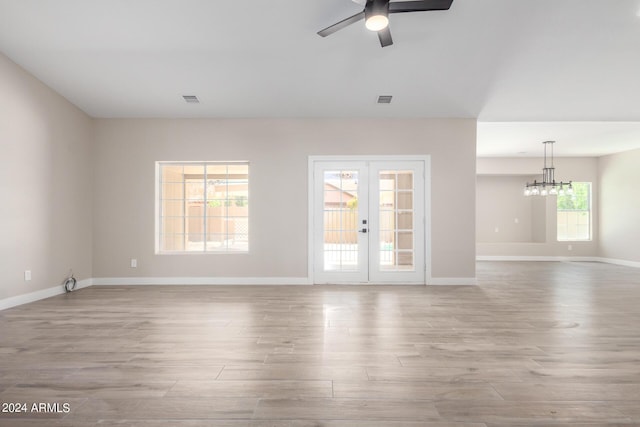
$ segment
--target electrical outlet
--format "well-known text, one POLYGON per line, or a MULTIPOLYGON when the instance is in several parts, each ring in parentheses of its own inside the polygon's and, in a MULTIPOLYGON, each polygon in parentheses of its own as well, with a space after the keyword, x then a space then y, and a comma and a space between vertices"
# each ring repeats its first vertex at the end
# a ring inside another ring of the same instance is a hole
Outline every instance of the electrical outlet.
POLYGON ((499 231, 499 227, 495 227, 494 230, 495 233, 498 233, 499 231))
POLYGON ((130 261, 130 267, 133 268, 137 268, 137 259, 132 258, 130 261))
POLYGON ((27 281, 31 281, 32 279, 32 275, 31 270, 25 270, 24 273, 24 280, 27 281))
POLYGON ((515 218, 514 221, 515 224, 518 224, 519 223, 519 219, 517 218, 515 218))
POLYGON ((571 251, 573 250, 571 249, 573 249, 571 244, 568 245, 568 250, 571 251))

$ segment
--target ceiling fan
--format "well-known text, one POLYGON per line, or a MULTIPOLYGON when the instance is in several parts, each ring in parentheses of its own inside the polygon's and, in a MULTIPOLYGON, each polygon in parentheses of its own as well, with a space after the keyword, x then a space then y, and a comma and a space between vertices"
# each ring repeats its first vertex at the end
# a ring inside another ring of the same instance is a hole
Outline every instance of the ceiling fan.
POLYGON ((442 10, 448 10, 454 0, 422 0, 391 2, 388 0, 352 0, 359 4, 364 4, 364 10, 324 29, 319 31, 317 34, 323 37, 333 34, 339 30, 364 18, 366 28, 377 32, 382 47, 392 45, 393 41, 390 33, 388 15, 392 13, 401 13, 427 11, 442 10))

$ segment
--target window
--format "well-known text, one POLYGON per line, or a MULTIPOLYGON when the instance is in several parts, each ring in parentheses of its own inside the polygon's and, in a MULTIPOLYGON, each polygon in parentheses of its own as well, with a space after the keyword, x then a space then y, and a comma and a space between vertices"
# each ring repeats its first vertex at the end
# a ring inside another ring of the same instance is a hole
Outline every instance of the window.
POLYGON ((584 241, 591 240, 591 182, 575 182, 572 184, 573 190, 573 194, 557 195, 557 241, 584 241))
POLYGON ((165 253, 242 252, 248 252, 248 182, 249 164, 245 162, 157 162, 157 213, 156 252, 165 253))

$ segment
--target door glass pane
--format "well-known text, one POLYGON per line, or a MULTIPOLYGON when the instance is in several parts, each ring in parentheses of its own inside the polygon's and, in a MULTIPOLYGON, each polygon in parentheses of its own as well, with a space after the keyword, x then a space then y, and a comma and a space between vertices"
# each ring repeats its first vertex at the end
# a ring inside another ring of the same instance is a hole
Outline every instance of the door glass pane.
POLYGON ((398 190, 413 190, 413 171, 397 171, 397 186, 398 190))
POLYGON ((397 226, 399 230, 413 230, 413 211, 401 211, 397 213, 397 226))
POLYGON ((359 270, 358 261, 358 199, 357 195, 358 187, 358 172, 351 170, 332 170, 324 172, 323 223, 324 245, 324 271, 355 271, 359 270))
POLYGON ((414 271, 413 255, 413 251, 398 251, 396 257, 397 255, 397 270, 408 271, 414 271))
POLYGON ((409 209, 409 210, 413 209, 413 192, 411 191, 400 191, 398 192, 397 193, 397 207, 400 209, 409 209))
POLYGON ((414 265, 414 193, 414 180, 413 171, 399 170, 385 170, 379 172, 379 217, 380 221, 379 228, 379 269, 385 271, 414 271, 414 265))

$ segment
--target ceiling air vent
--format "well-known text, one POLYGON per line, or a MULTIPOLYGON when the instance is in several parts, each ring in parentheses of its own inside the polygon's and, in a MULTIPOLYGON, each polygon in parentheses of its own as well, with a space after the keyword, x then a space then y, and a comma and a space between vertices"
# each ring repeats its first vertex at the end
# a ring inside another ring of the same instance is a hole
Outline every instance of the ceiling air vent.
POLYGON ((183 95, 183 99, 188 103, 200 103, 199 99, 194 95, 183 95))
POLYGON ((378 97, 377 102, 379 104, 390 104, 392 99, 392 96, 390 95, 382 95, 378 97))

